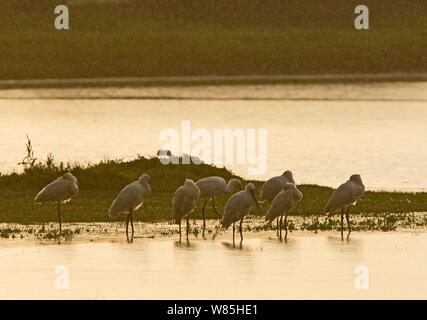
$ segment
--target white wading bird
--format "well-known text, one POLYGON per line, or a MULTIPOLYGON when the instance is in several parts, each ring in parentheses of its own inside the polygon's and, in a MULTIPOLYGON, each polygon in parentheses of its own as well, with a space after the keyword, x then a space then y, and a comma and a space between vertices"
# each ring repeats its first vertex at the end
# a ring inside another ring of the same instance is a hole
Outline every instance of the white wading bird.
POLYGON ((255 195, 255 187, 252 183, 246 184, 245 190, 240 191, 231 196, 228 200, 225 207, 224 212, 223 218, 221 224, 223 228, 227 229, 233 223, 233 244, 234 246, 235 228, 235 222, 240 221, 240 226, 239 230, 241 238, 241 243, 243 240, 242 229, 242 225, 244 217, 250 213, 251 207, 255 204, 259 209, 260 207, 255 195))
MULTIPOLYGON (((294 181, 292 172, 287 170, 282 175, 270 178, 270 179, 265 182, 261 189, 260 196, 260 201, 267 201, 272 202, 275 196, 282 190, 286 183, 291 183, 295 184, 295 181, 294 181)), ((278 218, 276 219, 277 225, 279 225, 279 223, 278 218)))
POLYGON ((184 185, 178 188, 173 195, 172 204, 173 215, 175 223, 179 223, 179 227, 180 241, 181 243, 181 219, 186 217, 187 227, 186 235, 187 237, 187 241, 188 243, 189 229, 189 217, 191 213, 195 207, 199 199, 200 195, 200 190, 194 182, 194 181, 190 179, 186 179, 184 185))
POLYGON ((333 193, 325 208, 325 213, 328 213, 328 217, 332 215, 339 210, 342 209, 341 214, 341 238, 343 238, 343 220, 344 210, 347 206, 346 217, 349 232, 347 237, 349 237, 351 230, 349 218, 349 210, 350 206, 354 206, 359 198, 364 194, 365 189, 364 185, 359 174, 353 174, 348 181, 338 187, 333 193))
POLYGON ((273 200, 272 204, 265 216, 265 220, 271 222, 276 218, 280 217, 280 221, 278 229, 280 225, 280 240, 282 240, 282 223, 283 215, 285 212, 285 222, 284 220, 285 228, 285 240, 287 240, 287 216, 290 211, 295 208, 298 202, 302 199, 303 195, 296 185, 292 183, 286 183, 282 191, 277 194, 273 200))
POLYGON ((212 201, 213 209, 217 216, 221 218, 221 215, 217 211, 215 207, 214 197, 223 193, 227 194, 231 194, 238 190, 241 190, 241 184, 240 180, 236 179, 230 179, 227 185, 223 177, 212 176, 195 181, 197 186, 200 190, 200 198, 205 199, 202 207, 203 229, 204 234, 206 224, 205 221, 205 207, 209 199, 213 200, 212 201))
POLYGON ((62 176, 49 184, 40 191, 35 198, 35 202, 42 204, 49 202, 57 202, 58 206, 58 216, 60 236, 62 232, 61 218, 60 213, 60 209, 61 203, 65 203, 71 200, 72 197, 77 194, 79 190, 78 185, 77 179, 70 173, 66 173, 62 176))
POLYGON ((121 213, 127 213, 126 232, 127 240, 132 242, 134 235, 133 212, 141 207, 143 203, 144 197, 151 193, 152 190, 151 185, 151 177, 147 174, 143 174, 138 181, 134 181, 123 188, 119 193, 117 197, 113 202, 109 210, 110 217, 114 217, 121 213), (131 223, 132 234, 130 239, 128 233, 129 219, 131 223))

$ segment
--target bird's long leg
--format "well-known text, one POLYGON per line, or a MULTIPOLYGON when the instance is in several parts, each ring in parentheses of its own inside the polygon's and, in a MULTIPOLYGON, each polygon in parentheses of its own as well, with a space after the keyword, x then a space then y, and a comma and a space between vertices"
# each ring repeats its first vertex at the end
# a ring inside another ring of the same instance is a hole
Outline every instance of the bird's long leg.
POLYGON ((61 242, 62 228, 61 220, 60 211, 60 202, 58 202, 58 217, 59 225, 59 229, 58 244, 62 243, 61 242))
POLYGON ((130 214, 127 215, 126 228, 126 235, 128 241, 129 239, 128 228, 129 226, 130 214))
POLYGON ((344 210, 344 206, 341 211, 341 237, 343 240, 343 220, 344 210))
POLYGON ((277 216, 276 221, 276 232, 278 238, 279 236, 279 219, 277 216))
POLYGON ((131 238, 133 241, 134 235, 134 231, 133 216, 133 212, 130 213, 131 223, 131 230, 132 228, 131 238))
POLYGON ((284 223, 285 227, 285 236, 284 238, 286 243, 287 239, 288 230, 287 225, 287 212, 285 215, 285 219, 284 223))
POLYGON ((222 217, 217 211, 215 205, 214 197, 210 198, 212 199, 213 209, 216 214, 219 218, 223 218, 222 217))
POLYGON ((239 228, 241 239, 241 244, 243 240, 242 228, 243 219, 243 217, 240 221, 240 225, 239 228))
POLYGON ((282 225, 283 213, 280 218, 279 227, 279 238, 281 242, 282 240, 282 225))
POLYGON ((59 237, 61 236, 62 232, 61 216, 60 213, 60 202, 58 202, 58 213, 59 229, 59 237))
POLYGON ((233 248, 235 245, 235 224, 233 221, 233 248))
POLYGON ((181 218, 179 221, 179 241, 181 244, 181 218))
POLYGON ((347 210, 346 215, 346 219, 348 227, 348 233, 347 238, 348 238, 351 232, 351 227, 349 217, 349 211, 350 207, 348 207, 347 210))
POLYGON ((189 226, 190 228, 189 223, 189 215, 188 213, 186 221, 187 227, 186 234, 187 242, 189 242, 189 226))
POLYGON ((208 199, 206 199, 202 207, 202 211, 203 225, 203 230, 202 234, 204 237, 206 225, 205 220, 205 207, 208 201, 208 199))

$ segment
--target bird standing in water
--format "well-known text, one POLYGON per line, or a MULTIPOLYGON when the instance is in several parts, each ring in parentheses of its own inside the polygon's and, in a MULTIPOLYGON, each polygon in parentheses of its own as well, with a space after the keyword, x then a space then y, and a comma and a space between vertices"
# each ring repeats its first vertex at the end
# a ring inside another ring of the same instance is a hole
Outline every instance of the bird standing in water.
POLYGON ((240 180, 234 178, 229 180, 228 185, 222 177, 212 176, 210 177, 204 178, 197 181, 196 182, 197 187, 200 189, 200 198, 205 200, 202 207, 203 231, 203 236, 205 231, 206 226, 205 217, 205 208, 208 201, 210 198, 212 201, 213 209, 217 216, 221 218, 221 215, 217 211, 215 207, 215 203, 214 198, 219 195, 223 193, 228 194, 232 194, 237 190, 241 190, 241 184, 240 180))
MULTIPOLYGON (((275 196, 282 190, 286 183, 291 183, 295 184, 292 172, 288 170, 282 173, 284 174, 279 176, 273 177, 267 180, 263 185, 260 192, 260 201, 265 201, 272 202, 275 196)), ((279 218, 276 219, 277 225, 277 236, 279 236, 278 232, 279 232, 279 218)))
POLYGON ((151 193, 152 189, 151 184, 151 177, 147 174, 143 174, 138 180, 131 183, 124 187, 119 193, 117 197, 113 202, 109 210, 110 217, 114 217, 123 212, 127 213, 126 232, 127 240, 132 243, 134 235, 133 212, 141 207, 143 203, 144 197, 151 193), (132 233, 130 238, 128 233, 129 221, 131 224, 132 233))
POLYGON ((353 174, 349 180, 342 184, 334 191, 325 208, 325 213, 329 216, 333 215, 336 212, 341 209, 341 237, 343 240, 343 216, 346 207, 347 209, 346 214, 346 218, 348 227, 348 231, 347 239, 350 235, 351 231, 349 216, 349 211, 350 207, 355 205, 358 199, 364 194, 365 188, 364 184, 362 183, 361 176, 357 174, 353 174))
POLYGON ((182 218, 186 217, 187 228, 186 233, 187 242, 189 242, 189 218, 190 214, 194 209, 199 199, 200 195, 200 190, 194 182, 194 181, 190 179, 186 179, 184 185, 178 188, 173 195, 172 204, 173 215, 175 223, 179 223, 179 227, 180 243, 181 241, 181 222, 182 218))
POLYGON ((226 204, 224 211, 223 218, 221 224, 224 229, 229 229, 227 228, 233 223, 233 247, 235 243, 235 223, 240 221, 239 231, 241 238, 241 244, 243 240, 242 229, 242 225, 244 217, 250 213, 251 209, 254 204, 259 208, 260 208, 258 201, 255 195, 255 187, 252 183, 246 184, 245 190, 236 193, 230 197, 226 204))
POLYGON ((283 214, 285 214, 285 219, 284 223, 285 227, 285 242, 287 239, 287 235, 288 231, 287 226, 287 216, 290 211, 296 207, 297 203, 301 200, 303 196, 300 190, 292 183, 286 183, 282 190, 274 198, 271 206, 267 212, 265 216, 265 220, 271 222, 276 218, 280 217, 280 221, 278 227, 278 232, 281 241, 282 239, 282 224, 283 214))
POLYGON ((48 202, 57 203, 58 207, 59 234, 60 237, 62 233, 61 215, 60 213, 61 203, 65 203, 71 200, 72 197, 78 193, 79 189, 77 180, 71 173, 67 172, 62 176, 50 183, 39 192, 35 198, 35 203, 43 204, 48 202))

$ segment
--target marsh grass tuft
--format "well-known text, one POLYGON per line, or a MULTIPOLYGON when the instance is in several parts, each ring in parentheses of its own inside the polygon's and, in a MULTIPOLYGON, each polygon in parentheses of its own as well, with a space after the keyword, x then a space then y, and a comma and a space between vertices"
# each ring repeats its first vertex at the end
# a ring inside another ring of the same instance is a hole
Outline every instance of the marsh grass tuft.
POLYGON ((18 165, 22 165, 24 168, 24 170, 28 170, 34 168, 35 164, 36 164, 37 158, 35 158, 33 149, 31 141, 27 133, 26 139, 27 137, 27 141, 25 145, 26 147, 26 155, 21 162, 18 163, 18 165))

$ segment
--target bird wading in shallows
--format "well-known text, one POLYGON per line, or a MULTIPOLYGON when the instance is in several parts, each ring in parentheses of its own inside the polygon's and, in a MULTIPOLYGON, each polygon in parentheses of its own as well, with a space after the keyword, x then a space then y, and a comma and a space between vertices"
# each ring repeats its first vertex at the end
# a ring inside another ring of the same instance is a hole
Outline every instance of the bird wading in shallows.
POLYGON ((152 189, 151 184, 151 177, 147 174, 143 174, 138 180, 131 183, 124 187, 119 193, 117 197, 113 202, 109 210, 110 217, 114 217, 121 213, 127 213, 126 232, 126 236, 128 241, 132 242, 134 235, 133 212, 141 207, 143 203, 144 197, 151 193, 152 189), (128 231, 130 221, 132 232, 130 238, 128 231))
POLYGON ((348 181, 342 184, 334 191, 325 208, 325 213, 327 213, 329 217, 339 210, 341 209, 341 237, 343 240, 343 217, 345 208, 347 208, 346 214, 346 218, 348 227, 348 231, 347 239, 351 233, 351 229, 349 217, 349 212, 350 206, 354 206, 359 198, 364 194, 365 189, 364 185, 359 174, 352 175, 348 181))
POLYGON ((189 218, 190 214, 194 209, 199 199, 200 195, 200 190, 194 182, 194 181, 190 179, 186 179, 184 185, 178 188, 175 192, 173 196, 172 203, 172 207, 174 222, 179 224, 179 229, 180 241, 181 243, 181 222, 182 218, 186 217, 186 221, 187 227, 186 233, 187 243, 189 240, 189 218))
POLYGON ((43 204, 48 202, 57 203, 58 205, 59 236, 62 232, 61 216, 60 211, 61 203, 65 203, 71 200, 72 197, 78 193, 79 189, 77 180, 72 174, 68 172, 54 181, 49 184, 40 191, 35 198, 35 203, 43 204))
POLYGON ((216 210, 214 198, 218 195, 223 193, 227 194, 231 194, 238 190, 242 189, 240 180, 234 178, 229 180, 228 185, 222 177, 212 176, 197 180, 196 184, 200 191, 200 198, 205 200, 202 207, 203 231, 204 236, 206 226, 205 217, 205 208, 208 201, 210 199, 212 200, 213 210, 220 219, 222 217, 216 210))
POLYGON ((295 184, 291 183, 286 183, 282 190, 274 198, 271 206, 267 212, 265 216, 265 220, 271 222, 276 218, 280 217, 280 221, 277 227, 280 239, 282 241, 282 222, 283 216, 285 213, 285 219, 284 223, 285 227, 285 235, 284 239, 287 240, 287 216, 290 211, 295 208, 298 203, 302 199, 303 195, 301 191, 297 188, 295 184))
POLYGON ((228 229, 228 227, 233 223, 233 247, 235 244, 235 223, 240 220, 239 230, 241 238, 241 244, 243 240, 242 229, 242 225, 244 217, 250 213, 251 209, 254 204, 259 208, 260 208, 258 201, 255 195, 255 187, 252 183, 246 184, 245 190, 236 193, 229 198, 226 204, 224 211, 223 218, 221 224, 224 229, 228 229))
MULTIPOLYGON (((282 191, 286 183, 291 183, 295 184, 292 172, 288 170, 283 173, 283 174, 279 176, 273 177, 266 181, 262 187, 260 193, 260 201, 264 202, 265 201, 272 202, 277 194, 282 191)), ((277 231, 277 236, 279 236, 278 231, 279 233, 279 220, 280 219, 276 218, 277 226, 278 226, 277 231)))

